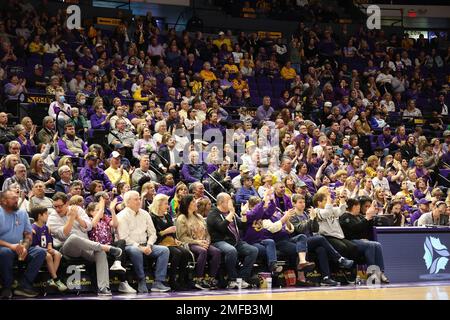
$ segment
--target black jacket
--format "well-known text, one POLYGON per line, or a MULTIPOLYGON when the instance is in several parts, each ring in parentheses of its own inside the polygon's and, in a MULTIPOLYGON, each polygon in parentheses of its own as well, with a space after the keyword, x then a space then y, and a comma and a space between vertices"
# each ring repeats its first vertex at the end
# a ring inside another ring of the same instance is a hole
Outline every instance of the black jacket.
MULTIPOLYGON (((0 143, 5 145, 7 143, 16 139, 15 135, 11 133, 9 128, 1 127, 0 128, 0 143)), ((6 150, 6 145, 5 148, 6 150)))
POLYGON ((220 193, 223 192, 231 193, 235 191, 231 183, 231 179, 230 181, 224 181, 225 176, 224 176, 217 170, 210 175, 214 178, 227 190, 224 190, 217 182, 210 178, 209 179, 209 183, 210 183, 209 187, 212 195, 215 197, 220 193))
POLYGON ((340 224, 344 233, 346 239, 350 240, 359 239, 373 239, 372 232, 372 225, 373 227, 372 221, 366 220, 364 216, 362 215, 355 216, 347 212, 340 217, 340 224))
POLYGON ((408 161, 417 156, 416 147, 415 145, 410 145, 407 143, 406 143, 399 149, 401 150, 402 158, 407 159, 408 161))
MULTIPOLYGON (((214 207, 207 217, 207 228, 211 238, 211 243, 221 241, 225 241, 230 244, 234 246, 236 245, 236 240, 234 234, 230 231, 228 227, 230 223, 218 208, 214 207)), ((245 231, 247 223, 241 221, 235 214, 234 220, 235 224, 239 230, 245 231)))
POLYGON ((304 214, 300 216, 298 215, 294 215, 290 220, 294 227, 294 234, 296 235, 300 234, 304 234, 309 237, 318 232, 319 230, 319 224, 317 219, 310 220, 309 215, 308 216, 305 212, 304 214))

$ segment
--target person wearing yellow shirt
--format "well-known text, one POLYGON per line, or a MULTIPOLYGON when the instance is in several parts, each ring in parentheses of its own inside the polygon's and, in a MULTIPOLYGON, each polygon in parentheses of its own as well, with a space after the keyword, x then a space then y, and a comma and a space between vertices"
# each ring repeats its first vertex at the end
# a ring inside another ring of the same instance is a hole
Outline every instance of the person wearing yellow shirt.
POLYGON ((121 166, 120 153, 116 151, 112 151, 112 156, 110 160, 110 166, 109 168, 105 170, 105 173, 113 184, 114 184, 116 187, 118 183, 123 182, 128 184, 131 185, 131 182, 130 177, 127 171, 123 169, 123 166, 121 166))
POLYGON ((40 41, 40 37, 41 36, 37 35, 33 38, 33 40, 29 45, 28 49, 30 53, 43 54, 45 52, 43 43, 40 41))
POLYGON ((135 90, 135 91, 132 96, 134 100, 143 101, 149 101, 149 99, 153 99, 154 98, 154 94, 151 90, 151 83, 149 80, 145 80, 143 85, 135 90))
POLYGON ((281 70, 281 77, 286 80, 291 80, 295 78, 297 74, 295 69, 291 66, 291 62, 289 60, 281 70))
POLYGON ((370 177, 370 178, 374 178, 377 176, 377 172, 376 169, 379 165, 379 159, 377 156, 373 155, 367 159, 367 166, 365 169, 366 175, 370 177))
POLYGON ((217 46, 218 50, 219 49, 221 48, 223 44, 225 44, 227 45, 227 49, 228 51, 232 51, 232 46, 231 41, 230 39, 225 37, 225 33, 222 31, 220 32, 219 33, 219 38, 214 40, 213 43, 213 45, 217 46))
POLYGON ((233 57, 229 57, 231 58, 228 58, 227 64, 224 65, 224 69, 231 74, 237 74, 239 72, 239 68, 234 64, 234 60, 233 57))
POLYGON ((217 80, 216 76, 211 70, 211 66, 209 62, 205 62, 203 65, 203 69, 201 70, 200 75, 204 81, 205 80, 210 81, 217 80))
POLYGON ((242 74, 239 72, 236 77, 232 82, 232 86, 234 90, 248 90, 249 88, 247 81, 243 80, 242 78, 242 74))

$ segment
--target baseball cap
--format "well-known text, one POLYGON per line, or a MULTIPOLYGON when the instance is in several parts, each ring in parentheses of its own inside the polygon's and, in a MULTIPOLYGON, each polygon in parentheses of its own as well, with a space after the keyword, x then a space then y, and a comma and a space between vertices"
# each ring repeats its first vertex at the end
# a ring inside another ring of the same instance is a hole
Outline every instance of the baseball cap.
POLYGON ((344 144, 343 147, 344 150, 352 150, 352 147, 348 144, 344 144))
POLYGON ((35 70, 41 68, 42 68, 44 67, 40 64, 36 64, 34 68, 35 70))
POLYGON ((419 200, 418 203, 419 204, 427 204, 431 203, 431 201, 427 199, 423 198, 419 200))
POLYGON ((247 141, 249 142, 246 142, 246 148, 253 147, 251 146, 256 146, 255 142, 251 141, 247 141))
POLYGON ((118 143, 114 145, 114 148, 117 149, 125 148, 125 147, 122 143, 118 143))
POLYGON ((298 187, 306 187, 307 186, 305 182, 301 180, 299 180, 299 182, 297 184, 298 187))
POLYGON ((391 130, 391 127, 388 125, 387 125, 382 129, 385 130, 391 130))
POLYGON ((201 144, 205 146, 209 145, 210 144, 206 141, 204 141, 200 139, 194 139, 193 142, 195 144, 201 144))
POLYGON ((244 165, 244 164, 240 166, 239 169, 241 171, 244 173, 246 172, 250 172, 250 170, 248 166, 249 165, 244 165))
POLYGON ((220 30, 219 35, 225 35, 225 34, 222 30, 221 32, 220 30))
POLYGON ((328 101, 324 103, 324 106, 327 107, 332 107, 332 103, 328 101))
POLYGON ((120 153, 116 151, 113 151, 111 154, 111 158, 119 158, 120 157, 120 153))
POLYGON ((450 130, 445 130, 443 134, 443 137, 447 137, 450 136, 450 130))

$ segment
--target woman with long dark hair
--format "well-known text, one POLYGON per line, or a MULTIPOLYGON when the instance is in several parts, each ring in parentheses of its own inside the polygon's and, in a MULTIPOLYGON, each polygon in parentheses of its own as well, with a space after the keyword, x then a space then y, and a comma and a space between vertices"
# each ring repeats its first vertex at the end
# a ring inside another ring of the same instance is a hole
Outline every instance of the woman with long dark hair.
POLYGON ((210 237, 206 225, 205 219, 197 213, 197 203, 192 194, 188 194, 180 200, 178 216, 176 222, 177 232, 177 236, 180 241, 188 245, 190 250, 194 253, 197 262, 195 271, 194 284, 196 288, 200 289, 217 288, 217 283, 216 277, 220 264, 221 258, 221 254, 220 250, 210 244, 210 237), (205 278, 205 266, 209 256, 209 264, 210 268, 209 273, 209 279, 205 278))

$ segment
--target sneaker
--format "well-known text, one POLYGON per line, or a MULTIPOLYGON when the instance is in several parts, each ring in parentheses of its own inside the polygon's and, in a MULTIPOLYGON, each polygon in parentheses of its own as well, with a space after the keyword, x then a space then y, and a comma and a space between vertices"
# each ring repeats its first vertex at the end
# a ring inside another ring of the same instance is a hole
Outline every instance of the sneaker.
POLYGON ((107 287, 105 287, 100 289, 99 289, 97 294, 100 296, 112 296, 111 290, 107 287))
POLYGON ((30 298, 34 298, 34 297, 38 296, 39 293, 33 289, 26 288, 22 287, 17 287, 14 291, 14 295, 26 297, 30 298))
POLYGON ((324 277, 320 283, 321 286, 339 286, 340 284, 340 283, 334 280, 329 277, 324 277))
POLYGON ((122 281, 124 282, 120 282, 118 290, 119 292, 129 294, 134 294, 138 292, 130 286, 127 281, 122 281))
POLYGON ((138 293, 148 293, 148 289, 147 284, 145 279, 143 279, 139 281, 138 286, 138 293))
POLYGON ((210 288, 208 284, 207 284, 205 280, 201 279, 196 279, 194 282, 194 286, 196 289, 203 290, 208 290, 210 288))
POLYGON ((211 290, 219 289, 218 288, 218 282, 215 278, 211 278, 208 280, 208 284, 211 290))
POLYGON ((2 288, 1 295, 1 299, 5 299, 9 300, 13 298, 11 297, 13 296, 11 288, 2 288))
POLYGON ((119 260, 115 260, 113 264, 110 269, 112 271, 119 271, 126 272, 126 269, 121 265, 121 261, 119 260))
POLYGON ((57 289, 58 287, 55 281, 53 280, 55 279, 49 279, 46 283, 47 286, 50 287, 57 289))
POLYGON ((250 284, 243 280, 242 281, 241 288, 244 289, 246 289, 250 287, 250 284))
POLYGON ((238 287, 238 285, 236 281, 230 281, 227 286, 227 289, 237 289, 238 287))
POLYGON ((166 292, 171 290, 171 288, 167 286, 165 286, 162 282, 158 281, 155 281, 152 286, 151 291, 154 292, 166 292))
POLYGON ((270 264, 269 270, 274 273, 281 273, 283 270, 283 266, 278 265, 276 264, 278 263, 274 262, 270 264))
POLYGON ((55 283, 57 287, 57 289, 61 292, 63 292, 67 290, 68 289, 66 285, 60 280, 58 279, 55 283))
POLYGON ((353 260, 347 259, 343 257, 341 257, 338 262, 339 262, 339 267, 347 269, 349 269, 353 266, 354 262, 353 260))
POLYGON ((201 282, 202 287, 209 289, 211 289, 210 281, 209 281, 205 279, 204 278, 201 282))
POLYGON ((297 266, 297 270, 300 271, 312 271, 315 267, 315 263, 313 262, 305 262, 303 263, 299 263, 297 266))
POLYGON ((121 257, 122 253, 122 249, 112 246, 111 245, 109 252, 109 254, 113 256, 113 257, 117 259, 121 257))
POLYGON ((384 273, 385 272, 382 272, 380 278, 381 282, 385 284, 389 284, 390 282, 390 281, 386 276, 384 273))

